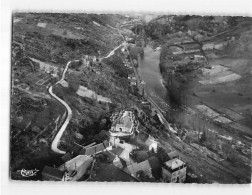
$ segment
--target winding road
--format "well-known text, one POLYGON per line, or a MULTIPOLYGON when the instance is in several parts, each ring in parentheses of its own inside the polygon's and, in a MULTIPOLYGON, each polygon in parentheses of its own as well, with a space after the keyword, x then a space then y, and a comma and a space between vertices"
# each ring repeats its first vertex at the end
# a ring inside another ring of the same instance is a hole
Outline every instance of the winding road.
MULTIPOLYGON (((63 100, 58 97, 54 92, 53 94, 53 87, 60 83, 65 79, 66 73, 68 69, 70 64, 73 62, 77 62, 80 60, 74 60, 68 62, 63 72, 62 77, 60 80, 53 85, 49 87, 48 91, 52 97, 53 97, 58 101, 66 108, 67 112, 67 117, 63 124, 58 131, 53 141, 52 140, 51 149, 56 153, 61 154, 65 154, 66 152, 59 149, 58 146, 59 143, 62 136, 72 117, 72 111, 68 104, 63 100)), ((101 59, 105 59, 111 57, 117 49, 121 47, 126 42, 123 42, 123 43, 116 47, 106 56, 101 59)))
MULTIPOLYGON (((67 117, 63 124, 56 135, 51 145, 51 149, 56 153, 63 154, 67 153, 66 152, 59 149, 58 148, 58 144, 62 136, 72 117, 72 111, 68 104, 63 100, 59 98, 56 94, 54 94, 52 89, 53 89, 54 86, 62 82, 65 78, 66 73, 70 64, 72 61, 69 61, 66 66, 63 72, 62 77, 60 80, 50 87, 48 91, 49 91, 50 95, 56 99, 58 101, 66 108, 67 112, 67 117)), ((73 61, 78 61, 79 60, 75 60, 73 61)))

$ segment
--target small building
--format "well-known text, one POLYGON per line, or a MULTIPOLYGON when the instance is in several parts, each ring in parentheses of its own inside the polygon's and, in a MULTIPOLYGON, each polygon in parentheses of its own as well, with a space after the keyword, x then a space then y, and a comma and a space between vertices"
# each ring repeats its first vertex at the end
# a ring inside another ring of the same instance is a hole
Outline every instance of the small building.
POLYGON ((177 158, 170 160, 164 163, 162 169, 162 174, 163 180, 164 182, 179 183, 183 183, 185 181, 186 177, 186 168, 187 168, 185 163, 181 160, 177 158))
POLYGON ((118 168, 122 169, 127 166, 127 165, 126 161, 116 155, 115 159, 113 161, 114 166, 118 167, 118 168))
POLYGON ((148 160, 146 160, 140 163, 133 163, 125 168, 124 171, 129 174, 133 177, 135 177, 136 178, 138 173, 142 171, 151 178, 154 176, 152 176, 151 167, 148 160))
POLYGON ((68 161, 61 165, 58 169, 63 172, 64 172, 63 181, 76 181, 82 178, 82 177, 87 171, 87 170, 91 165, 93 161, 93 157, 88 156, 84 155, 79 155, 74 158, 68 161))
POLYGON ((52 167, 46 166, 43 168, 42 175, 42 181, 62 181, 64 174, 64 172, 52 167))
POLYGON ((101 143, 90 147, 84 148, 80 151, 80 155, 83 155, 92 156, 101 152, 105 150, 106 148, 104 143, 101 143))

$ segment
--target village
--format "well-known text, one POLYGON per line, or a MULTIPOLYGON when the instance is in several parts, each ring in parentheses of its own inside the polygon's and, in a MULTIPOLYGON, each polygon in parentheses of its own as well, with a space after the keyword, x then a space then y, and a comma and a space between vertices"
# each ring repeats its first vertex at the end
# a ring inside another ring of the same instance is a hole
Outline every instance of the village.
MULTIPOLYGON (((247 182, 248 176, 247 168, 251 166, 250 127, 249 114, 250 104, 249 91, 245 82, 250 78, 249 65, 246 60, 239 66, 229 60, 223 61, 218 56, 239 39, 236 30, 228 35, 227 19, 212 19, 210 23, 216 31, 211 33, 207 30, 185 30, 184 23, 177 25, 180 17, 175 21, 173 16, 168 16, 170 32, 162 35, 152 33, 151 28, 159 23, 159 18, 149 23, 143 22, 143 18, 133 19, 127 16, 118 21, 117 15, 112 17, 115 23, 106 24, 102 20, 104 16, 88 15, 81 15, 87 22, 81 27, 81 20, 78 15, 69 15, 69 20, 74 21, 71 27, 64 31, 65 25, 61 20, 60 27, 55 24, 51 25, 50 19, 56 16, 50 14, 41 20, 36 14, 23 20, 15 20, 16 28, 25 25, 34 35, 39 44, 50 44, 39 38, 38 34, 52 40, 53 45, 62 44, 64 54, 61 58, 51 55, 52 59, 44 58, 45 52, 56 52, 55 47, 44 47, 48 50, 38 50, 39 55, 31 49, 32 35, 21 39, 15 38, 12 51, 13 69, 13 91, 15 110, 13 108, 11 136, 14 155, 12 173, 15 178, 21 178, 16 171, 22 166, 39 169, 37 176, 30 179, 37 180, 78 181, 114 181, 186 183, 223 182, 247 182), (99 47, 87 41, 86 38, 95 39, 91 31, 107 34, 93 42, 101 42, 99 47), (224 99, 233 96, 235 105, 231 108, 224 99), (227 90, 234 86, 231 96, 227 90), (31 17, 37 19, 29 23, 31 17), (115 35, 116 41, 110 41, 115 35), (104 41, 111 44, 101 44, 104 41)), ((167 28, 161 17, 161 24, 167 28)))
POLYGON ((175 151, 166 152, 159 144, 157 140, 152 136, 143 131, 139 131, 138 126, 139 121, 136 118, 135 111, 131 109, 132 110, 122 110, 117 113, 115 113, 111 116, 112 126, 109 132, 110 133, 109 140, 105 140, 100 144, 93 143, 86 146, 77 146, 73 148, 64 155, 61 158, 64 163, 58 167, 51 167, 45 166, 42 172, 42 180, 67 181, 122 181, 135 182, 139 181, 146 182, 162 182, 183 183, 186 179, 186 163, 182 161, 175 151))

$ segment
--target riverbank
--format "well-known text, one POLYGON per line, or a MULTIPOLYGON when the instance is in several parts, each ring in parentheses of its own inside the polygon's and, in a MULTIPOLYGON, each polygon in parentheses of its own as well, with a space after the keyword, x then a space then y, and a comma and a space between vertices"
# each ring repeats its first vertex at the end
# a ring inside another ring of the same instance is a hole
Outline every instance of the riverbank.
MULTIPOLYGON (((224 183, 228 181, 232 183, 238 182, 242 182, 242 181, 229 174, 229 170, 234 170, 238 168, 231 163, 230 164, 231 156, 229 156, 228 161, 225 160, 224 164, 214 160, 209 164, 205 164, 205 160, 210 158, 208 157, 202 161, 198 159, 201 154, 190 144, 195 143, 200 144, 209 148, 215 152, 217 156, 215 158, 219 155, 216 149, 214 149, 221 142, 216 142, 214 147, 213 146, 210 139, 211 136, 219 136, 223 135, 230 136, 221 127, 217 126, 210 121, 202 114, 200 116, 200 112, 196 112, 183 104, 179 104, 173 105, 173 100, 171 101, 172 98, 169 94, 170 90, 166 90, 165 86, 162 83, 162 76, 159 67, 159 52, 152 49, 151 47, 147 46, 144 50, 144 57, 139 59, 139 64, 138 71, 141 79, 146 83, 144 87, 146 94, 150 95, 153 99, 163 110, 166 115, 170 120, 172 129, 176 129, 177 133, 171 134, 171 138, 164 137, 160 136, 160 140, 164 147, 171 148, 178 151, 183 160, 189 163, 188 164, 193 173, 199 176, 201 182, 206 183, 217 182, 224 183), (218 170, 220 172, 228 178, 220 177, 220 175, 213 175, 209 176, 211 173, 203 169, 199 170, 199 169, 203 164, 209 171, 213 168, 213 164, 219 167, 218 170), (188 154, 189 150, 192 150, 195 156, 194 158, 188 154), (204 129, 213 129, 215 132, 204 132, 204 129), (229 169, 223 169, 225 163, 228 163, 229 169), (207 140, 203 141, 203 136, 207 136, 207 140), (198 160, 196 164, 196 155, 198 160), (181 149, 186 148, 188 149, 181 149)), ((249 174, 247 171, 250 165, 249 160, 249 156, 245 157, 240 153, 235 150, 234 153, 238 156, 236 157, 232 156, 232 161, 235 160, 244 164, 239 166, 241 177, 249 179, 249 174)), ((184 93, 184 98, 187 102, 191 101, 195 102, 195 100, 191 100, 194 95, 184 93)), ((237 137, 233 137, 233 145, 241 140, 237 137)), ((247 143, 249 142, 243 142, 247 144, 244 150, 249 149, 247 143)), ((223 147, 227 142, 224 141, 221 143, 223 147)), ((231 145, 227 145, 227 147, 231 147, 231 145)))
MULTIPOLYGON (((218 55, 224 52, 207 51, 208 60, 210 69, 205 67, 204 63, 195 58, 203 54, 198 53, 184 55, 175 53, 177 48, 164 45, 161 52, 161 60, 160 67, 168 93, 171 99, 176 101, 171 105, 173 109, 168 112, 171 117, 171 122, 175 123, 179 138, 189 144, 195 143, 207 148, 225 160, 217 164, 228 163, 227 168, 231 170, 236 169, 240 171, 241 175, 237 181, 242 182, 241 178, 249 178, 251 174, 248 170, 251 170, 251 140, 252 136, 251 115, 251 99, 252 95, 249 89, 251 85, 251 59, 239 58, 222 58, 218 55)), ((228 56, 226 52, 225 56, 228 56)))

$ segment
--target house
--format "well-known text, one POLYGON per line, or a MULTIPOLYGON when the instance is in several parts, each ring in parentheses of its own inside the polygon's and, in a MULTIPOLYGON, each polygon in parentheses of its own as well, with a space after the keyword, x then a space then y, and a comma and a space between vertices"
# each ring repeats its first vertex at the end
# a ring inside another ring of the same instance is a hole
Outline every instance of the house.
POLYGON ((91 165, 93 161, 93 157, 88 156, 84 155, 79 155, 74 158, 66 162, 57 169, 63 172, 64 172, 63 181, 76 181, 82 178, 82 177, 86 172, 87 170, 91 165))
POLYGON ((84 148, 80 151, 80 155, 83 155, 92 156, 103 151, 104 150, 105 150, 104 144, 102 143, 86 148, 84 148))
POLYGON ((43 168, 42 175, 42 181, 62 181, 64 174, 64 172, 52 167, 46 166, 43 168))
POLYGON ((148 176, 151 178, 154 176, 152 176, 151 167, 148 160, 146 160, 140 163, 133 163, 125 168, 124 171, 129 174, 133 177, 137 178, 138 173, 142 171, 148 176))
POLYGON ((162 177, 164 182, 179 183, 183 183, 185 181, 186 177, 186 168, 187 168, 185 163, 181 160, 177 158, 170 160, 164 163, 162 169, 162 177))
POLYGON ((108 140, 104 140, 103 143, 104 147, 106 148, 110 147, 110 144, 108 140))
POLYGON ((127 162, 123 159, 121 158, 117 155, 116 155, 114 160, 113 161, 114 166, 118 167, 118 168, 122 169, 127 166, 127 162))

